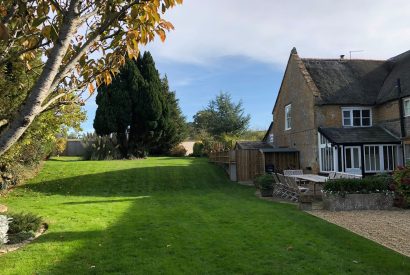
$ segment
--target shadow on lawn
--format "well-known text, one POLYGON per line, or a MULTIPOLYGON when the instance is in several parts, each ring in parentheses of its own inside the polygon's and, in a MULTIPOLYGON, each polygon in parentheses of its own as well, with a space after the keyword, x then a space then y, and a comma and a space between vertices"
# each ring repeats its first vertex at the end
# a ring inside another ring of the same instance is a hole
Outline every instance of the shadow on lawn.
POLYGON ((199 164, 195 162, 189 165, 171 166, 139 167, 121 170, 117 170, 94 174, 89 174, 65 178, 61 178, 23 186, 20 188, 26 188, 33 191, 51 195, 56 194, 61 195, 74 196, 113 197, 124 196, 128 197, 135 196, 144 196, 149 195, 154 192, 173 192, 187 189, 198 190, 221 187, 229 184, 227 178, 222 169, 209 165, 199 164))
MULTIPOLYGON (((80 201, 77 197, 71 202, 63 202, 62 207, 80 207, 80 211, 85 211, 95 203, 101 208, 101 213, 118 203, 130 202, 125 212, 116 212, 118 217, 111 226, 103 230, 78 228, 78 231, 49 232, 35 241, 39 243, 55 243, 55 254, 61 253, 61 257, 45 271, 51 274, 79 273, 103 274, 110 273, 123 274, 184 273, 202 272, 207 273, 261 273, 274 270, 278 273, 304 273, 303 266, 318 267, 328 264, 331 269, 343 273, 352 270, 359 271, 360 265, 336 259, 343 253, 349 251, 353 259, 361 257, 374 257, 373 253, 385 250, 371 242, 362 242, 361 238, 303 213, 290 206, 269 204, 258 200, 239 190, 249 189, 229 183, 223 170, 204 161, 194 160, 187 165, 144 167, 110 171, 102 173, 85 175, 25 185, 26 188, 49 195, 82 196, 102 197, 100 199, 80 201), (69 255, 63 255, 68 242, 80 242, 69 255), (270 228, 279 232, 269 232, 270 228), (290 244, 294 247, 289 251, 290 244), (121 197, 108 199, 106 197, 121 197)), ((401 259, 394 254, 379 253, 386 256, 385 261, 396 262, 401 259)), ((382 262, 379 270, 384 271, 382 262)))

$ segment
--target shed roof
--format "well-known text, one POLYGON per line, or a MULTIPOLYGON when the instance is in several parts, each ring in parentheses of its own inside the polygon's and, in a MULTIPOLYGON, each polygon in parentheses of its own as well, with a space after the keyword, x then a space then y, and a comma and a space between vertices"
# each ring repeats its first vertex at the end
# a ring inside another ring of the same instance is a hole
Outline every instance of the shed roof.
POLYGON ((277 147, 275 148, 266 148, 260 149, 262 152, 267 153, 295 153, 299 152, 298 150, 294 148, 277 147))
POLYGON ((264 149, 270 148, 274 148, 275 147, 271 144, 267 142, 263 141, 238 141, 235 147, 239 149, 247 150, 264 149))
POLYGON ((235 148, 237 149, 248 150, 259 150, 266 153, 293 153, 298 152, 298 150, 293 148, 277 147, 274 146, 270 143, 262 141, 238 141, 236 144, 235 148))
POLYGON ((390 133, 384 129, 378 126, 374 126, 372 127, 362 127, 340 128, 319 128, 319 132, 325 136, 331 143, 340 144, 377 144, 400 143, 400 139, 394 136, 390 133))

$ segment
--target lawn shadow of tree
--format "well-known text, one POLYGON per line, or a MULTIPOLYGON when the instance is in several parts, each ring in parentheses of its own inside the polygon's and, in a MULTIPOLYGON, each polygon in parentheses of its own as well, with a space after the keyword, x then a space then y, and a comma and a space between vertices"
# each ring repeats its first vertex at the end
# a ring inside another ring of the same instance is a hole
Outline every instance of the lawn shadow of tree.
POLYGON ((379 252, 387 257, 375 266, 373 271, 388 272, 385 262, 401 263, 404 271, 410 264, 395 254, 382 253, 385 249, 358 236, 299 211, 293 206, 260 201, 251 195, 252 188, 235 185, 228 181, 223 169, 204 162, 194 160, 186 165, 139 167, 45 181, 40 183, 28 184, 23 188, 48 195, 62 195, 66 197, 60 207, 84 207, 83 212, 90 207, 112 208, 118 203, 127 203, 126 207, 110 225, 102 230, 79 228, 75 230, 50 231, 34 241, 40 243, 56 243, 57 251, 70 242, 80 242, 79 247, 46 269, 46 273, 54 274, 77 273, 103 274, 108 273, 124 274, 181 273, 264 273, 268 270, 278 273, 313 273, 320 270, 335 270, 342 273, 351 271, 367 272, 349 259, 338 257, 348 251, 352 258, 367 261, 379 252))

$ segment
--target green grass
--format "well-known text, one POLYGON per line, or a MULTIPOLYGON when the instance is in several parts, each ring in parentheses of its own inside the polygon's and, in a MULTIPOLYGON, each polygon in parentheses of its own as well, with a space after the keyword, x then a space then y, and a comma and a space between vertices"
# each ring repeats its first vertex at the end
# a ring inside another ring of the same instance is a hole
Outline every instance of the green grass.
POLYGON ((410 259, 354 234, 298 210, 292 205, 274 203, 261 200, 254 196, 254 189, 229 182, 221 169, 207 163, 207 159, 173 158, 152 158, 147 160, 91 162, 60 159, 48 161, 40 174, 26 185, 14 190, 5 198, 0 198, 0 203, 6 203, 13 212, 32 212, 40 215, 50 224, 47 233, 22 249, 0 257, 0 274, 197 274, 307 274, 340 274, 344 273, 367 274, 407 274, 410 269, 410 259))

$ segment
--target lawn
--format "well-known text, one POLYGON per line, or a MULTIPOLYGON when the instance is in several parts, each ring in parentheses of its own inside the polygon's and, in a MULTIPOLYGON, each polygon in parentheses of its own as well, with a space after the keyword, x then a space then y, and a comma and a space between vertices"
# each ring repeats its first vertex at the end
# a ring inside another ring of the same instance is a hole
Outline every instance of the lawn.
POLYGON ((221 169, 208 163, 206 159, 180 158, 151 158, 147 160, 88 162, 71 159, 57 159, 48 161, 40 174, 26 185, 16 189, 0 201, 16 212, 29 211, 41 215, 50 225, 46 234, 22 249, 0 257, 0 274, 167 274, 246 274, 297 273, 334 274, 348 273, 365 274, 407 274, 410 269, 410 259, 336 226, 297 210, 295 206, 264 201, 254 197, 254 188, 242 186, 229 182, 221 169))

